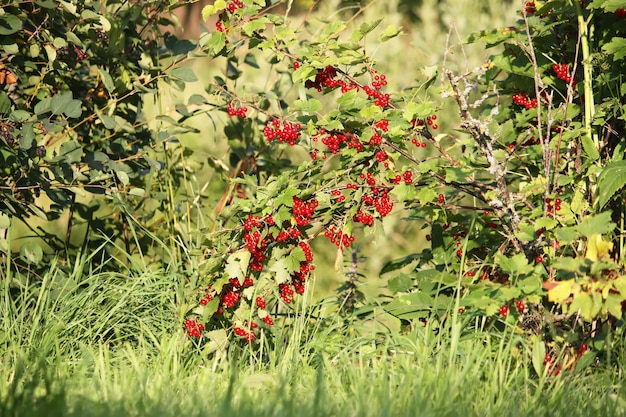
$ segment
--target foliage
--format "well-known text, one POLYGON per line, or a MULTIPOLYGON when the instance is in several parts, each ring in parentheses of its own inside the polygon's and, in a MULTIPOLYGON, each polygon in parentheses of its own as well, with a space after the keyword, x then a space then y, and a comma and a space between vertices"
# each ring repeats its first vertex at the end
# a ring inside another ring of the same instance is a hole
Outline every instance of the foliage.
POLYGON ((626 183, 621 174, 623 120, 619 29, 623 14, 615 2, 547 2, 542 6, 526 3, 517 27, 480 32, 468 40, 504 48, 483 66, 458 74, 449 68, 422 68, 401 92, 386 91, 387 80, 367 53, 370 43, 381 44, 402 34, 401 28, 373 23, 352 27, 338 20, 294 25, 287 16, 268 14, 257 1, 217 2, 203 10, 204 19, 217 14, 215 28, 201 38, 200 44, 210 55, 228 60, 225 76, 215 78, 212 90, 221 97, 232 122, 225 130, 240 170, 222 212, 223 225, 210 235, 207 259, 200 271, 199 305, 190 307, 194 319, 207 325, 206 341, 231 329, 244 342, 268 336, 276 317, 294 315, 294 295, 303 293, 314 268, 310 242, 323 234, 341 252, 352 245, 357 228, 383 234, 384 219, 399 203, 410 210, 409 220, 421 222, 429 231, 430 248, 389 263, 381 272, 391 277, 389 288, 397 295, 382 306, 385 313, 407 324, 416 321, 442 323, 457 315, 484 318, 494 328, 513 326, 540 342, 536 349, 548 359, 561 348, 583 354, 590 344, 601 350, 610 331, 620 325, 626 292, 623 265, 622 207, 618 196, 626 183), (448 99, 443 106, 456 106, 460 119, 457 132, 440 133, 436 91, 448 99), (242 87, 241 75, 258 67, 270 74, 267 87, 242 87), (592 25, 595 43, 589 41, 592 25))
MULTIPOLYGON (((0 17, 2 54, 2 90, 0 94, 0 194, 0 229, 30 228, 30 236, 41 238, 21 242, 21 257, 12 259, 19 268, 38 268, 49 262, 49 251, 74 260, 78 249, 97 248, 106 240, 122 244, 132 254, 137 246, 147 249, 153 240, 145 233, 133 234, 134 218, 139 218, 146 229, 155 231, 160 223, 171 219, 166 213, 174 203, 172 195, 167 193, 167 184, 177 187, 182 176, 175 164, 177 157, 172 151, 166 159, 163 151, 177 141, 175 135, 185 131, 184 126, 156 132, 143 111, 146 95, 156 93, 161 79, 180 87, 196 78, 191 69, 181 66, 196 45, 190 41, 182 41, 161 30, 172 23, 167 14, 172 7, 166 2, 120 1, 64 1, 38 0, 22 2, 4 2, 0 17)), ((0 248, 5 253, 15 249, 16 242, 3 232, 0 248)), ((192 112, 181 108, 177 123, 182 123, 192 112)), ((169 125, 174 118, 162 115, 160 123, 169 125)), ((107 262, 106 246, 99 262, 107 262)))

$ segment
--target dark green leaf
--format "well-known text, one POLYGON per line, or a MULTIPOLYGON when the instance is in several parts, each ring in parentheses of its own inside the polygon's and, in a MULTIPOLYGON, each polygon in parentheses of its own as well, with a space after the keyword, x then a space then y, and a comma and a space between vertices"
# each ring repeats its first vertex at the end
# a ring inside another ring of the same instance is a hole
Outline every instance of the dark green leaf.
POLYGON ((13 34, 17 32, 21 29, 22 25, 22 21, 16 16, 12 14, 7 14, 0 17, 0 35, 9 35, 13 34))
POLYGON ((383 275, 387 273, 395 271, 404 267, 412 263, 420 258, 420 254, 410 254, 410 255, 400 258, 392 260, 386 263, 380 271, 380 275, 383 275))
POLYGON ((0 92, 0 114, 6 114, 10 112, 12 104, 11 101, 8 96, 5 92, 0 92))

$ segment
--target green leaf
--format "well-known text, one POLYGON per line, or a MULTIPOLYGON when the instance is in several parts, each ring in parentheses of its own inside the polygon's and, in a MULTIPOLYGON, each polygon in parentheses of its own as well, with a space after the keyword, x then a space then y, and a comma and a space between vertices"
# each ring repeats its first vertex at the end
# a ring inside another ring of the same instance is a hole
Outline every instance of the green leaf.
POLYGON ((293 250, 289 254, 285 259, 285 265, 289 274, 300 270, 300 262, 306 261, 306 256, 302 248, 298 246, 293 250))
POLYGON ((19 141, 21 149, 27 150, 31 148, 35 139, 35 133, 32 124, 27 124, 22 127, 21 132, 20 140, 19 141))
POLYGON ((275 205, 278 206, 282 206, 293 207, 293 197, 297 195, 298 194, 298 190, 297 189, 292 187, 289 187, 285 189, 283 193, 274 200, 275 205))
POLYGON ((309 99, 304 101, 300 100, 295 100, 293 104, 294 111, 295 110, 311 114, 313 114, 323 109, 322 103, 316 99, 309 99))
POLYGON ((287 267, 285 258, 278 258, 274 263, 269 266, 269 270, 275 273, 275 280, 278 284, 290 281, 290 272, 287 267))
POLYGON ((100 74, 102 82, 107 91, 111 93, 115 91, 115 85, 113 80, 109 72, 104 69, 100 68, 98 68, 98 73, 100 74))
POLYGON ((581 139, 582 144, 584 150, 588 157, 588 162, 592 162, 596 161, 599 157, 599 153, 597 148, 595 146, 593 141, 589 136, 585 135, 583 135, 581 139))
POLYGON ((240 284, 242 283, 246 276, 251 256, 251 253, 247 250, 243 249, 229 255, 226 262, 225 271, 229 278, 234 278, 239 280, 240 284))
POLYGON ((0 229, 7 229, 10 227, 11 223, 11 219, 8 215, 4 213, 0 213, 0 229))
POLYGON ((575 314, 579 312, 581 317, 588 322, 592 321, 597 313, 595 314, 594 302, 591 296, 587 293, 581 292, 575 296, 570 306, 569 310, 570 314, 575 314))
POLYGON ((40 115, 48 112, 51 111, 51 106, 52 98, 45 98, 36 104, 34 108, 34 112, 36 115, 40 115))
POLYGON ((396 37, 402 33, 401 29, 392 24, 388 26, 378 38, 378 41, 383 42, 393 38, 396 37))
POLYGON ((423 119, 429 116, 434 113, 434 103, 431 101, 426 101, 421 103, 409 102, 407 105, 407 109, 404 111, 403 116, 405 120, 410 121, 414 119, 423 119))
POLYGON ((69 163, 73 163, 80 162, 82 158, 83 150, 80 144, 77 141, 71 140, 64 143, 60 146, 59 154, 53 159, 56 161, 63 161, 69 163))
POLYGON ((170 72, 170 76, 181 80, 187 82, 194 82, 198 80, 198 79, 194 72, 192 68, 186 67, 179 67, 174 69, 170 72))
POLYGON ((402 274, 390 279, 387 284, 387 288, 394 293, 407 292, 413 288, 413 281, 412 277, 406 274, 402 274))
POLYGON ((266 26, 270 21, 265 17, 261 17, 259 18, 253 19, 245 23, 242 28, 244 33, 248 36, 251 36, 255 32, 264 30, 266 26))
POLYGON ((532 352, 532 364, 535 371, 539 376, 543 375, 544 371, 544 363, 546 351, 544 342, 540 339, 536 339, 533 345, 532 352))
POLYGON ((21 29, 22 25, 21 19, 16 16, 12 14, 7 14, 0 17, 0 35, 11 35, 17 32, 21 29))
POLYGON ((224 9, 227 7, 226 1, 224 0, 216 0, 213 5, 208 5, 203 8, 201 12, 202 18, 205 22, 215 13, 224 9))
POLYGON ((433 300, 431 296, 423 292, 416 292, 400 296, 393 301, 383 307, 385 311, 399 318, 408 320, 425 317, 430 314, 433 306, 433 300))
POLYGON ((20 255, 28 264, 35 265, 39 264, 43 258, 43 251, 41 247, 37 243, 33 242, 27 242, 21 246, 20 251, 20 255))
POLYGON ((615 60, 620 60, 626 56, 626 38, 618 37, 613 37, 610 41, 602 46, 602 50, 608 54, 613 55, 615 60))
POLYGON ((420 254, 411 254, 404 257, 392 260, 386 263, 380 271, 380 275, 383 275, 387 273, 395 271, 404 267, 412 263, 420 258, 420 254))
POLYGON ((589 237, 595 234, 603 234, 615 231, 616 224, 611 221, 611 211, 607 211, 597 215, 584 217, 580 224, 577 227, 578 232, 584 236, 589 237))
POLYGON ((574 242, 578 238, 578 234, 574 227, 564 227, 560 228, 556 228, 554 232, 557 239, 561 244, 566 244, 574 242))
POLYGON ((529 264, 525 254, 519 253, 511 257, 498 253, 497 253, 495 257, 495 261, 502 271, 515 275, 526 274, 533 270, 533 267, 529 264))
POLYGON ((603 208, 614 195, 619 191, 623 189, 626 184, 626 160, 612 162, 606 165, 598 177, 598 199, 599 209, 603 208))
POLYGON ((205 45, 208 50, 209 54, 213 55, 217 55, 225 46, 225 40, 226 40, 224 32, 213 32, 209 38, 205 45))
POLYGON ((416 191, 415 186, 411 184, 407 184, 403 182, 394 187, 391 193, 400 202, 411 201, 416 198, 416 191))

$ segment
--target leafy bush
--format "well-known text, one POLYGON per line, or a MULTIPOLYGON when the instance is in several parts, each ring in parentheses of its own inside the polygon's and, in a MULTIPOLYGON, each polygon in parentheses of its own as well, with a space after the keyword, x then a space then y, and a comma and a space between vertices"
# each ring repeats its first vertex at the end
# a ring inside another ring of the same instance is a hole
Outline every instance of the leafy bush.
MULTIPOLYGON (((195 47, 194 43, 177 39, 160 29, 173 23, 167 18, 170 6, 162 2, 114 1, 93 2, 37 0, 4 4, 0 17, 3 54, 0 100, 0 164, 3 170, 0 174, 0 228, 17 227, 19 221, 41 239, 22 242, 21 258, 12 260, 26 270, 46 262, 45 253, 61 254, 65 258, 75 256, 77 247, 101 247, 102 241, 116 242, 132 253, 149 247, 151 239, 133 229, 134 217, 142 219, 142 225, 155 231, 155 220, 162 221, 162 213, 174 203, 164 191, 166 183, 176 185, 180 175, 179 169, 169 163, 176 160, 172 151, 169 160, 164 157, 165 149, 185 127, 158 132, 143 111, 147 94, 155 94, 161 80, 181 86, 195 78, 191 70, 180 65, 195 47)), ((5 252, 12 250, 12 242, 2 237, 0 249, 5 252)), ((191 115, 186 109, 180 109, 182 121, 191 115)), ((161 122, 169 125, 170 118, 163 116, 161 122)), ((99 262, 107 261, 104 253, 99 262)))
POLYGON ((200 272, 199 303, 190 305, 189 335, 224 341, 227 329, 248 343, 269 332, 277 317, 293 315, 295 296, 303 293, 314 268, 311 241, 322 234, 341 252, 352 245, 358 227, 383 234, 382 220, 399 204, 410 210, 409 221, 419 221, 428 231, 429 248, 387 264, 380 273, 390 275, 389 287, 396 295, 382 309, 406 323, 464 317, 494 328, 514 325, 537 341, 548 362, 559 346, 583 353, 590 343, 601 349, 607 333, 620 326, 626 292, 622 256, 623 247, 621 191, 626 183, 623 173, 622 116, 622 38, 618 36, 624 13, 613 1, 595 1, 588 5, 571 2, 526 3, 517 26, 474 34, 469 40, 503 48, 481 67, 457 73, 448 68, 420 70, 411 84, 398 92, 386 91, 387 80, 367 53, 369 43, 383 43, 402 33, 396 26, 379 29, 380 20, 354 28, 339 20, 297 25, 285 17, 267 13, 259 1, 217 1, 203 10, 203 17, 218 16, 214 29, 201 38, 200 44, 210 55, 228 60, 225 77, 215 77, 212 87, 232 121, 225 129, 239 169, 222 212, 222 226, 209 236, 209 251, 200 272), (461 118, 456 130, 440 134, 436 92, 445 97, 444 107, 455 106, 461 118), (241 85, 242 75, 255 68, 268 71, 268 86, 241 85))

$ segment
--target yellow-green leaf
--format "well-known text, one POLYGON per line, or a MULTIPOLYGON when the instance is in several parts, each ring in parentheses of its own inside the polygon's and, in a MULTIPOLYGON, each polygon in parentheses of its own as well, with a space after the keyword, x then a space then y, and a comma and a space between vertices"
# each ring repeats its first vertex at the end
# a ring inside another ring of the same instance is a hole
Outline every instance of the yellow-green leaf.
POLYGON ((548 298, 550 302, 562 303, 564 301, 570 296, 572 291, 572 287, 574 284, 574 279, 565 281, 544 283, 544 287, 548 290, 548 298))

